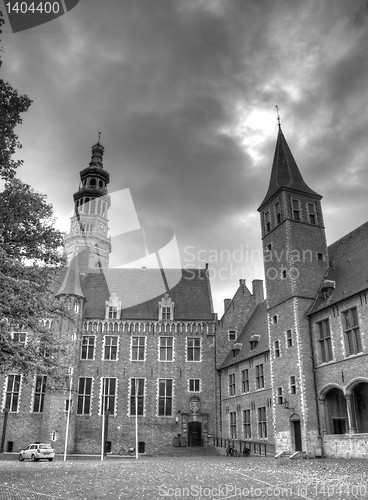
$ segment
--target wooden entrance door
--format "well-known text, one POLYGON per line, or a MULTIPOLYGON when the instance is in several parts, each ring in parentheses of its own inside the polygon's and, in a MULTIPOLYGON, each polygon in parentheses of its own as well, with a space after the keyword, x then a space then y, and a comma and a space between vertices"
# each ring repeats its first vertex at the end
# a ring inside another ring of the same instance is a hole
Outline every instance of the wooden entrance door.
POLYGON ((202 424, 199 422, 189 422, 188 425, 188 445, 191 446, 202 446, 202 424))

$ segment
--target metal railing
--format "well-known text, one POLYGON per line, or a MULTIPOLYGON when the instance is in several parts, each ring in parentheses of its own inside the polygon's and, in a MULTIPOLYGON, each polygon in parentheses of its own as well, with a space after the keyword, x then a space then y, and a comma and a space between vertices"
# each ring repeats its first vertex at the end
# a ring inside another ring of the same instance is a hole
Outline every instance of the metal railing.
POLYGON ((226 449, 231 448, 237 450, 239 456, 245 455, 244 449, 248 449, 250 452, 250 454, 265 456, 274 456, 276 452, 275 444, 256 441, 248 440, 243 440, 222 438, 214 437, 214 446, 226 449))

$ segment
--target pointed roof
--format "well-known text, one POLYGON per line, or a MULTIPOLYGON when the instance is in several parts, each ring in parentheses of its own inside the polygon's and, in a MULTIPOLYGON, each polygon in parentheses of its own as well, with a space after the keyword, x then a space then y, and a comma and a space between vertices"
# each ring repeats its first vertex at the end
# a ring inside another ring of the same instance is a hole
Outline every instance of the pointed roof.
POLYGON ((263 207, 280 189, 285 188, 295 191, 301 192, 315 197, 322 198, 319 194, 312 190, 305 182, 301 174, 294 158, 283 134, 280 125, 276 145, 270 180, 269 187, 266 196, 258 209, 260 211, 263 207))
POLYGON ((328 246, 329 264, 328 272, 324 280, 335 283, 331 294, 325 297, 319 293, 314 304, 308 314, 311 314, 331 306, 354 295, 368 289, 368 266, 367 259, 368 237, 368 222, 365 223, 332 244, 328 246))
POLYGON ((267 306, 266 301, 261 301, 256 307, 248 321, 245 325, 241 333, 236 340, 236 344, 239 344, 240 349, 236 356, 234 356, 232 348, 229 352, 220 368, 221 369, 228 367, 260 354, 269 350, 268 331, 267 306), (257 338, 257 341, 252 349, 251 342, 253 338, 257 338))
POLYGON ((61 285, 58 291, 55 296, 65 295, 69 295, 78 296, 86 299, 82 289, 80 278, 80 272, 79 267, 78 256, 74 256, 65 274, 61 285))

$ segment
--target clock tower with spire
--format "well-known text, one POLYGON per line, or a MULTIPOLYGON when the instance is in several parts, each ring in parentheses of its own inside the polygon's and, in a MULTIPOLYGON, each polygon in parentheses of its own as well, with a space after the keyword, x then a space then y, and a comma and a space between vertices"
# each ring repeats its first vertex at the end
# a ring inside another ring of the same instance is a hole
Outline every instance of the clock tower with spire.
POLYGON ((91 161, 88 166, 80 172, 80 185, 78 191, 74 193, 74 214, 71 220, 71 227, 69 235, 65 239, 65 249, 69 263, 77 254, 81 272, 101 268, 107 268, 109 264, 109 255, 111 251, 111 242, 108 233, 108 210, 111 204, 107 189, 109 181, 109 173, 103 169, 103 158, 104 148, 99 139, 92 147, 91 161))

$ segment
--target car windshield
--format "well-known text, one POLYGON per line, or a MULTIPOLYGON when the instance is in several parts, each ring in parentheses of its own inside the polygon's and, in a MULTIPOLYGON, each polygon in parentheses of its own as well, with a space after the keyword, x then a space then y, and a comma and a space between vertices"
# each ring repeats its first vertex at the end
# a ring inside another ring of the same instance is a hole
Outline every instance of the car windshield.
POLYGON ((40 444, 39 447, 41 449, 52 449, 51 445, 49 444, 40 444))

